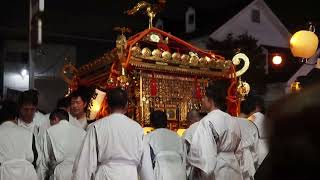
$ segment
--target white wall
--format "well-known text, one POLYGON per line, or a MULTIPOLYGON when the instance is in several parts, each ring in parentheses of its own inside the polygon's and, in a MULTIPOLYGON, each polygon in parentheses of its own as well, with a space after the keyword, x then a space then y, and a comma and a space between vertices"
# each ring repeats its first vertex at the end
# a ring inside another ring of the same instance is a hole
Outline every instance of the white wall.
POLYGON ((290 34, 280 25, 279 21, 272 12, 265 4, 265 3, 259 0, 256 0, 251 4, 240 12, 240 13, 235 16, 213 33, 209 36, 213 39, 221 41, 225 39, 230 32, 236 36, 247 33, 257 39, 259 44, 272 46, 277 47, 282 47, 289 48, 289 40, 290 34), (251 14, 253 9, 260 10, 260 23, 252 22, 251 18, 251 14))
MULTIPOLYGON (((41 46, 41 51, 37 50, 33 52, 33 58, 35 65, 35 71, 34 75, 35 79, 35 88, 40 92, 39 103, 39 108, 47 112, 52 110, 55 105, 58 98, 62 97, 67 88, 66 84, 59 75, 65 62, 65 58, 69 57, 74 64, 76 61, 76 48, 75 46, 60 44, 45 44, 41 46)), ((13 58, 7 54, 12 53, 23 53, 28 54, 28 49, 27 42, 17 41, 6 41, 4 44, 4 57, 5 61, 4 66, 4 95, 5 97, 7 88, 22 91, 29 89, 29 76, 23 78, 20 74, 22 68, 25 67, 28 69, 28 55, 24 61, 22 61, 26 64, 19 63, 19 58, 13 58)))

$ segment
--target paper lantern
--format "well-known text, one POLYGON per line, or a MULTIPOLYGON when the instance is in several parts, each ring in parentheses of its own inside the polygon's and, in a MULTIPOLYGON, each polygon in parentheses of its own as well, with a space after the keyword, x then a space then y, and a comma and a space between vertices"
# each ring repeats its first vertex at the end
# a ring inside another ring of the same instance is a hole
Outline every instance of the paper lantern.
POLYGON ((303 30, 302 30, 295 33, 290 40, 290 47, 292 54, 296 57, 304 58, 308 58, 312 57, 315 53, 317 49, 318 45, 318 38, 314 32, 303 30))
POLYGON ((92 97, 88 108, 88 113, 87 117, 91 120, 94 120, 99 112, 101 108, 103 102, 106 95, 106 93, 97 89, 95 89, 95 93, 92 97))

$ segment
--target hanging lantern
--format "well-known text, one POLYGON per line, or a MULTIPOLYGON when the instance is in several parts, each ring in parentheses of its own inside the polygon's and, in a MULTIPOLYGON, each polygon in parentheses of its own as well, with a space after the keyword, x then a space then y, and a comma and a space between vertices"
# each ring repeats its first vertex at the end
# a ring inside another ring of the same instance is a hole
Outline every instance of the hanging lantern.
POLYGON ((315 53, 317 49, 318 45, 318 40, 319 42, 317 35, 313 32, 314 30, 313 26, 310 26, 310 31, 302 30, 295 33, 290 40, 290 47, 292 54, 296 57, 304 58, 308 58, 312 57, 315 53))
POLYGON ((150 82, 150 95, 152 96, 156 96, 157 94, 157 82, 155 78, 154 79, 154 74, 153 74, 151 79, 150 82))
POLYGON ((201 89, 200 84, 196 78, 195 84, 196 83, 195 91, 195 95, 196 99, 201 100, 202 98, 201 89))
POLYGON ((94 120, 99 112, 101 108, 103 102, 106 95, 106 93, 97 89, 95 89, 95 92, 91 99, 88 109, 88 113, 87 116, 90 120, 94 120))

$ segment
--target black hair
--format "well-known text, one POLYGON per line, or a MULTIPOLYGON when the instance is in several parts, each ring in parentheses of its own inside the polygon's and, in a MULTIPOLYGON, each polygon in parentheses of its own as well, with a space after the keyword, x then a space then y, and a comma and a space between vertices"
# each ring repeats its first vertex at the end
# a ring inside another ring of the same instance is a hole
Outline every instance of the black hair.
POLYGON ((66 108, 70 107, 71 102, 71 98, 68 96, 69 97, 64 97, 59 99, 57 102, 56 108, 66 108))
POLYGON ((151 112, 150 116, 150 120, 153 127, 157 129, 158 128, 166 128, 167 126, 167 116, 165 112, 158 110, 151 112))
POLYGON ((261 111, 261 113, 264 113, 265 111, 265 107, 263 98, 257 95, 250 95, 242 102, 241 103, 241 109, 242 113, 246 114, 247 115, 254 111, 255 111, 256 107, 259 107, 261 111))
POLYGON ((123 109, 127 106, 128 100, 128 95, 126 91, 119 87, 117 88, 111 89, 107 94, 108 106, 109 106, 111 110, 116 109, 118 108, 123 109))
POLYGON ((72 92, 69 97, 70 97, 70 100, 74 98, 80 97, 85 103, 88 103, 90 101, 91 93, 91 89, 89 87, 81 86, 79 87, 78 88, 78 89, 72 92))
POLYGON ((9 100, 5 100, 1 102, 0 117, 0 124, 1 124, 6 121, 13 120, 19 116, 18 104, 13 101, 9 100))
POLYGON ((21 92, 18 98, 18 103, 20 107, 25 104, 31 104, 35 106, 39 105, 38 104, 38 95, 37 91, 33 90, 26 90, 28 91, 21 92))
POLYGON ((54 111, 50 113, 49 119, 53 119, 54 117, 58 117, 60 121, 61 120, 65 120, 69 121, 69 116, 68 112, 64 111, 66 110, 60 109, 55 109, 54 111))
POLYGON ((220 79, 209 83, 208 87, 206 87, 206 96, 210 99, 214 101, 216 107, 223 111, 226 111, 227 108, 226 101, 227 94, 229 82, 228 81, 224 79, 220 79))

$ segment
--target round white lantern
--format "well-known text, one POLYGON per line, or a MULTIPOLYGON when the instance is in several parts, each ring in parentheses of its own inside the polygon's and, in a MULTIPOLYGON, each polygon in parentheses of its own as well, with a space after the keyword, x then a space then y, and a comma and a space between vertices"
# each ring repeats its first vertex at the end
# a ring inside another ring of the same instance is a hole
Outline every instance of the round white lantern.
POLYGON ((295 33, 290 40, 290 47, 292 54, 296 57, 304 58, 308 58, 312 57, 315 53, 317 49, 318 45, 318 41, 319 41, 317 36, 314 32, 303 30, 302 30, 295 33))

